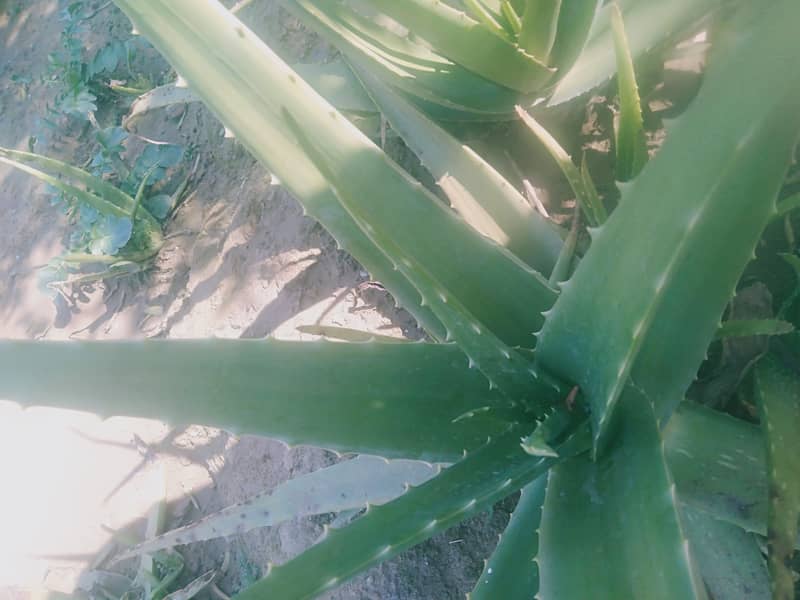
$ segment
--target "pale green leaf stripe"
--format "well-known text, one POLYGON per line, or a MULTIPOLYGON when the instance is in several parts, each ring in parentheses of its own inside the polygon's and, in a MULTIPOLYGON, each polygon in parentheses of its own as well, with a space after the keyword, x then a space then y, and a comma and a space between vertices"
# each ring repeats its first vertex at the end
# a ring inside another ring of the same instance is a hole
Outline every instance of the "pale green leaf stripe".
POLYGON ((126 550, 114 559, 121 560, 144 553, 150 553, 180 545, 243 533, 252 529, 273 526, 291 519, 364 508, 368 505, 382 505, 405 493, 408 485, 417 486, 438 474, 439 468, 423 461, 389 460, 379 457, 363 455, 286 481, 269 491, 249 498, 241 503, 230 506, 188 525, 169 531, 126 550))
POLYGON ((219 3, 205 0, 172 2, 151 0, 136 1, 120 0, 116 3, 132 18, 136 26, 173 64, 192 88, 253 155, 278 177, 303 205, 306 211, 320 221, 337 241, 357 259, 373 276, 384 284, 399 304, 411 312, 423 328, 436 339, 443 339, 445 333, 430 311, 420 306, 418 294, 352 221, 316 170, 295 144, 291 134, 279 118, 281 103, 299 104, 282 96, 277 91, 290 88, 317 112, 324 114, 333 109, 309 87, 302 83, 292 71, 219 3), (209 63, 204 57, 210 49, 217 54, 215 60, 209 63), (283 81, 282 88, 274 84, 283 81))
POLYGON ((540 585, 538 599, 552 600, 645 598, 649 600, 702 599, 706 597, 702 583, 698 578, 679 516, 679 504, 664 456, 661 439, 651 405, 633 387, 627 387, 620 402, 621 418, 620 434, 607 453, 595 463, 586 456, 576 457, 554 467, 551 472, 543 511, 539 555, 540 585))
POLYGON ((444 56, 490 81, 522 93, 536 92, 552 75, 553 71, 540 61, 514 44, 498 36, 464 13, 438 0, 371 0, 370 4, 426 40, 444 56))
POLYGON ((756 536, 726 522, 719 521, 704 513, 684 506, 682 513, 695 558, 711 598, 722 600, 767 600, 770 596, 770 582, 765 562, 762 556, 756 536))
POLYGON ((616 152, 615 175, 617 180, 624 182, 633 178, 641 171, 648 159, 647 144, 644 128, 641 104, 633 61, 628 43, 624 22, 618 3, 614 0, 611 4, 611 19, 617 67, 617 79, 620 107, 619 121, 616 133, 616 152))
MULTIPOLYGON (((554 463, 554 459, 537 459, 524 454, 519 445, 520 430, 515 428, 491 441, 432 479, 386 505, 373 508, 343 530, 330 530, 325 539, 296 558, 283 565, 272 568, 266 577, 237 596, 241 600, 272 598, 303 600, 314 598, 373 565, 388 559, 461 521, 489 508, 496 501, 516 491, 545 472, 554 463)), ((579 433, 560 448, 568 456, 587 447, 588 437, 579 433)))
POLYGON ((767 457, 769 489, 769 503, 767 536, 769 569, 772 579, 773 600, 794 600, 794 579, 790 564, 798 531, 798 517, 800 513, 800 425, 800 379, 795 371, 788 371, 772 354, 760 360, 756 368, 756 383, 761 419, 767 443, 767 457))
POLYGON ((293 444, 306 444, 340 450, 443 462, 457 461, 464 449, 473 448, 507 425, 490 410, 469 418, 454 420, 477 407, 506 407, 506 399, 489 390, 485 379, 478 371, 468 369, 464 355, 455 345, 315 342, 291 342, 272 340, 153 340, 126 342, 86 342, 0 341, 0 397, 29 406, 52 406, 95 412, 103 416, 157 417, 176 425, 197 423, 219 427, 236 433, 265 435, 293 444))
MULTIPOLYGON (((630 50, 633 57, 637 59, 648 51, 668 44, 685 36, 707 16, 724 4, 725 0, 625 0, 619 0, 628 32, 630 50)), ((559 81, 549 102, 552 105, 560 104, 585 93, 609 80, 616 73, 614 45, 610 23, 611 6, 607 4, 601 10, 592 27, 589 39, 580 56, 566 75, 559 81)))
POLYGON ((510 520, 491 557, 486 564, 468 600, 531 600, 538 593, 539 569, 536 561, 539 548, 539 532, 548 476, 543 475, 522 489, 519 500, 510 520))
POLYGON ((789 322, 777 319, 757 319, 751 320, 743 319, 741 320, 729 320, 721 324, 715 335, 716 339, 722 339, 734 337, 744 337, 762 335, 769 336, 790 334, 794 331, 794 326, 789 322))
MULTIPOLYGON (((390 211, 396 226, 417 241, 416 251, 424 254, 426 266, 437 275, 477 319, 489 326, 506 344, 532 346, 530 333, 543 320, 539 312, 551 304, 555 295, 544 280, 502 248, 472 231, 467 224, 406 174, 375 145, 306 84, 265 45, 214 0, 144 0, 135 3, 119 0, 118 4, 131 16, 139 28, 171 60, 175 67, 255 155, 271 168, 304 204, 353 255, 393 292, 399 280, 407 297, 415 296, 408 284, 359 229, 333 195, 329 185, 305 155, 284 117, 284 109, 290 108, 295 119, 314 134, 314 142, 331 156, 331 169, 361 190, 370 190, 376 195, 373 211, 390 211), (215 58, 210 62, 196 58, 210 49, 215 58)), ((415 299, 413 313, 421 304, 415 299)))
POLYGON ((800 4, 792 0, 782 0, 768 6, 736 49, 711 65, 703 87, 689 110, 671 126, 659 154, 623 193, 622 201, 607 223, 593 234, 592 245, 569 282, 564 283, 558 302, 549 314, 537 344, 539 360, 562 377, 578 384, 591 403, 597 452, 610 435, 615 404, 629 377, 654 405, 659 419, 666 419, 691 382, 716 331, 720 317, 763 230, 775 210, 775 199, 784 177, 800 124, 800 111, 796 111, 796 99, 800 93, 800 75, 794 67, 794 58, 800 51, 800 39, 793 32, 793 23, 800 21, 800 4), (762 56, 775 57, 771 69, 763 69, 762 56), (702 130, 717 132, 699 142, 696 133, 702 130), (687 162, 686 156, 703 157, 687 162), (742 77, 750 83, 742 88, 742 77))
POLYGON ((447 196, 453 207, 476 230, 504 246, 533 268, 544 274, 549 274, 558 258, 563 242, 557 228, 543 218, 502 175, 467 146, 456 139, 413 106, 376 79, 364 73, 359 73, 367 88, 387 120, 419 158, 424 167, 428 169, 447 196))

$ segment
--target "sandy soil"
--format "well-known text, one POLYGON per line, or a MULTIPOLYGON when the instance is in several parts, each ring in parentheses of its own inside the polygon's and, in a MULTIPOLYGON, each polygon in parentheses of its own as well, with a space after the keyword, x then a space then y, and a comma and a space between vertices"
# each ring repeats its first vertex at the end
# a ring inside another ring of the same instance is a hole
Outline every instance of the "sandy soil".
MULTIPOLYGON (((283 190, 270 184, 270 176, 232 140, 222 140, 222 127, 199 106, 149 116, 138 125, 138 134, 183 145, 195 144, 200 161, 191 193, 165 228, 168 240, 148 274, 84 288, 52 301, 37 288, 36 270, 61 251, 67 235, 66 222, 49 203, 47 191, 32 178, 0 165, 0 336, 17 338, 76 339, 226 337, 303 339, 297 325, 323 323, 416 338, 421 335, 410 316, 397 309, 384 291, 362 285, 369 277, 283 190)), ((150 506, 165 496, 171 501, 170 526, 182 524, 336 460, 331 453, 316 449, 287 447, 266 439, 231 436, 221 431, 198 426, 174 429, 160 422, 119 418, 102 421, 90 415, 43 409, 21 411, 16 405, 0 402, 0 473, 3 489, 0 501, 0 596, 27 597, 33 589, 44 588, 70 593, 110 539, 110 532, 133 522, 142 522, 150 506)), ((484 515, 378 567, 331 593, 328 598, 443 599, 463 597, 478 575, 514 502, 505 502, 490 515, 484 515)), ((47 75, 47 56, 57 48, 62 25, 58 13, 69 3, 64 0, 7 0, 0 5, 0 145, 26 149, 30 135, 36 135, 54 88, 39 80, 47 75)), ((230 595, 272 562, 280 563, 316 541, 325 518, 303 520, 180 549, 192 574, 218 565, 228 549, 233 560, 219 587, 230 595)), ((267 0, 248 8, 243 17, 289 60, 324 61, 333 53, 267 0)), ((128 24, 112 5, 99 12, 85 38, 88 49, 115 35, 127 35, 128 24)), ((35 149, 80 165, 86 157, 86 136, 78 128, 35 149)), ((150 67, 165 68, 154 55, 150 67)))

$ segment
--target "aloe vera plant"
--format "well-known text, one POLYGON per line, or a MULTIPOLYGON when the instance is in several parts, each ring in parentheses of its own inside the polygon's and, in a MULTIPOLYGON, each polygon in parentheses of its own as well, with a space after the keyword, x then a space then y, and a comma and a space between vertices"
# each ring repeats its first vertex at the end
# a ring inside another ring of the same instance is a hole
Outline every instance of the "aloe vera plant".
MULTIPOLYGON (((335 32, 378 106, 434 173, 452 208, 414 181, 216 0, 115 0, 136 26, 166 57, 228 129, 291 190, 306 209, 413 313, 432 339, 422 343, 231 341, 216 340, 85 343, 0 341, 0 394, 22 402, 203 423, 298 443, 383 456, 450 464, 439 473, 421 467, 413 486, 360 516, 239 594, 241 598, 311 598, 523 488, 512 522, 475 586, 473 598, 728 598, 745 589, 765 598, 771 581, 777 598, 791 598, 791 575, 786 564, 797 534, 797 465, 788 425, 797 421, 797 375, 764 362, 757 372, 764 428, 684 400, 745 267, 772 216, 800 129, 800 80, 794 68, 800 7, 795 0, 776 0, 742 28, 726 54, 715 54, 699 96, 668 132, 664 146, 624 190, 619 206, 591 232, 591 244, 565 282, 546 279, 559 260, 562 233, 522 206, 506 180, 407 101, 409 95, 462 111, 466 106, 429 92, 448 87, 450 74, 474 78, 492 69, 464 40, 490 40, 493 51, 516 56, 491 86, 517 86, 503 101, 513 103, 555 76, 548 65, 596 60, 578 53, 599 3, 479 1, 465 3, 469 16, 441 2, 367 3, 425 37, 430 46, 393 36, 341 2, 291 1, 335 32), (353 48, 366 30, 388 50, 435 62, 437 47, 452 54, 452 67, 403 87, 403 76, 386 55, 377 74, 353 48), (771 580, 757 545, 766 534, 769 541, 771 580), (524 241, 510 214, 528 226, 531 239, 524 241), (571 19, 570 35, 561 37, 561 20, 571 19)), ((676 3, 686 11, 663 31, 650 26, 643 38, 626 24, 633 54, 703 16, 716 3, 676 3)), ((623 15, 656 10, 655 2, 622 2, 623 15)), ((472 105, 488 114, 504 105, 491 96, 472 105)), ((589 39, 602 39, 604 29, 596 21, 589 39)))

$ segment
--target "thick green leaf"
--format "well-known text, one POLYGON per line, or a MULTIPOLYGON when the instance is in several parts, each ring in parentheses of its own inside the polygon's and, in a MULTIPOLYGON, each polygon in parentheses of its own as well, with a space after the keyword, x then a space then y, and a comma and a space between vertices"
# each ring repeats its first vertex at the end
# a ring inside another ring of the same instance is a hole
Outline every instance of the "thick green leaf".
POLYGON ((506 400, 489 389, 481 373, 469 369, 462 353, 455 345, 264 341, 260 340, 156 340, 127 342, 52 342, 0 341, 0 396, 27 406, 44 405, 96 412, 104 416, 122 415, 159 418, 177 424, 202 423, 236 432, 264 435, 295 444, 307 444, 342 450, 445 462, 457 461, 463 449, 474 448, 507 425, 497 415, 505 412, 506 400), (480 407, 490 407, 470 418, 458 418, 480 407))
MULTIPOLYGON (((634 0, 618 0, 622 10, 628 33, 631 53, 635 61, 647 52, 679 40, 692 32, 704 18, 722 6, 726 0, 634 0)), ((551 105, 560 104, 585 93, 607 81, 615 74, 615 54, 611 24, 611 4, 606 4, 600 11, 595 21, 583 52, 569 71, 559 82, 550 101, 551 105)))
POLYGON ((559 21, 559 15, 562 5, 562 0, 527 0, 525 10, 522 16, 522 26, 518 41, 520 47, 544 63, 549 64, 550 53, 555 42, 559 21))
POLYGON ((590 178, 577 167, 570 156, 550 133, 533 118, 526 110, 519 106, 516 108, 517 114, 528 128, 539 140, 554 160, 566 178, 585 217, 591 226, 596 227, 604 223, 607 218, 607 212, 590 178))
POLYGON ((716 339, 723 339, 733 337, 744 337, 762 335, 771 336, 788 334, 794 332, 794 326, 789 322, 777 319, 757 319, 753 320, 741 319, 726 321, 720 325, 715 335, 716 339))
POLYGON ((425 44, 398 33, 362 15, 340 0, 282 0, 288 9, 310 27, 325 37, 345 54, 350 62, 380 78, 385 82, 409 94, 429 112, 447 119, 469 119, 490 120, 507 119, 519 97, 518 92, 485 79, 456 64, 425 44))
POLYGON ((112 208, 98 209, 102 214, 112 214, 116 216, 130 215, 134 205, 134 199, 130 196, 101 178, 94 176, 83 170, 58 160, 37 154, 5 148, 0 148, 0 155, 4 158, 36 168, 53 175, 82 184, 88 190, 116 207, 116 211, 112 208))
POLYGON ((603 0, 570 0, 562 3, 559 13, 558 28, 554 44, 550 52, 550 65, 558 69, 553 84, 566 75, 580 55, 587 42, 592 26, 598 14, 603 0))
MULTIPOLYGON (((544 280, 502 248, 479 235, 389 159, 383 152, 305 83, 267 47, 214 0, 195 1, 187 0, 145 0, 135 3, 119 0, 118 4, 131 16, 138 27, 168 58, 189 83, 256 156, 273 169, 277 176, 354 256, 395 294, 399 284, 403 298, 396 296, 416 316, 423 310, 408 283, 348 215, 323 177, 298 144, 286 111, 304 128, 313 133, 314 142, 330 160, 330 170, 362 194, 368 189, 378 196, 369 202, 370 218, 390 219, 400 235, 412 240, 414 257, 423 256, 425 264, 478 320, 485 324, 507 344, 532 346, 531 333, 543 319, 538 312, 550 306, 555 295, 544 280), (212 62, 200 58, 210 51, 215 57, 212 62)), ((427 309, 421 316, 430 318, 427 309)))
MULTIPOLYGON (((383 561, 449 527, 488 508, 496 501, 516 491, 545 472, 553 463, 553 459, 538 459, 525 454, 519 446, 520 430, 515 428, 491 441, 432 479, 388 504, 373 508, 345 529, 331 530, 323 541, 284 565, 273 568, 265 578, 239 595, 240 600, 252 600, 270 597, 297 600, 314 598, 373 565, 383 561)), ((565 444, 564 453, 570 455, 570 450, 585 450, 588 439, 580 434, 565 444)))
POLYGON ((744 531, 734 525, 717 520, 702 512, 689 508, 685 508, 682 512, 687 534, 691 543, 693 554, 711 598, 722 600, 767 600, 770 596, 770 584, 768 572, 755 535, 744 531))
POLYGON ((538 338, 538 356, 544 366, 579 385, 591 404, 597 452, 609 437, 616 401, 630 379, 654 405, 659 419, 667 417, 692 381, 738 280, 772 214, 800 126, 796 100, 800 93, 800 77, 793 65, 800 48, 800 38, 794 34, 793 24, 800 19, 800 4, 792 0, 771 3, 733 50, 710 67, 703 87, 693 105, 671 128, 659 154, 624 192, 620 205, 603 227, 594 231, 592 245, 571 280, 561 285, 562 292, 538 338), (770 57, 770 69, 764 69, 764 57, 770 57), (714 135, 698 136, 699 131, 714 131, 714 135))
MULTIPOLYGON (((446 329, 448 339, 455 341, 468 357, 470 367, 475 366, 485 375, 491 388, 498 387, 514 404, 523 399, 537 414, 541 414, 548 405, 539 398, 529 399, 528 389, 531 381, 540 376, 528 358, 507 345, 500 339, 464 305, 441 269, 431 269, 424 253, 420 253, 420 240, 403 225, 402 216, 389 210, 379 209, 352 183, 347 171, 335 170, 331 156, 315 143, 313 130, 305 130, 297 120, 287 114, 306 153, 331 184, 341 203, 371 240, 396 264, 398 270, 418 289, 424 304, 430 308, 446 329)), ((369 166, 368 155, 356 160, 352 168, 362 168, 369 166)), ((558 384, 553 384, 554 389, 559 391, 558 384)))
POLYGON ((539 60, 509 41, 503 39, 464 13, 438 0, 407 0, 400 2, 393 0, 370 0, 370 4, 426 40, 444 56, 490 81, 522 93, 536 92, 552 76, 552 70, 539 60))
POLYGON ((437 475, 440 468, 422 461, 390 460, 379 457, 363 455, 289 480, 268 491, 249 498, 242 502, 205 517, 195 522, 157 536, 124 551, 115 560, 121 560, 144 553, 151 553, 176 546, 238 534, 257 528, 272 526, 291 519, 355 509, 362 509, 369 505, 382 505, 403 494, 409 485, 417 486, 437 475))
POLYGON ((447 195, 453 208, 476 230, 504 246, 533 268, 544 274, 550 273, 560 252, 562 240, 556 228, 543 218, 502 175, 467 146, 460 142, 418 110, 373 77, 362 75, 369 92, 391 125, 411 148, 447 195))
MULTIPOLYGON (((340 59, 323 64, 295 64, 291 67, 321 95, 339 110, 346 113, 365 114, 372 114, 376 112, 376 108, 359 83, 348 66, 340 59)), ((190 88, 180 87, 176 82, 154 88, 136 99, 123 123, 126 128, 144 114, 150 111, 175 105, 202 101, 190 88)))
POLYGON ((790 565, 798 530, 798 516, 800 512, 800 412, 800 379, 796 371, 790 371, 773 356, 769 355, 760 360, 756 368, 756 386, 759 398, 760 413, 767 443, 767 455, 769 490, 768 530, 769 568, 772 579, 774 600, 794 600, 794 581, 790 565))
POLYGON ((641 171, 648 159, 647 143, 644 128, 642 110, 632 57, 629 46, 623 18, 618 4, 615 0, 611 5, 611 18, 617 66, 617 79, 620 108, 619 119, 616 131, 616 154, 615 173, 617 180, 624 182, 634 178, 641 171))
POLYGON ((684 402, 677 409, 663 431, 667 460, 681 500, 690 507, 706 512, 715 518, 729 522, 751 532, 766 534, 767 511, 767 485, 764 437, 757 426, 696 404, 684 402))
POLYGON ((423 328, 436 339, 444 339, 444 330, 429 310, 421 306, 417 291, 393 267, 391 263, 366 237, 339 204, 326 182, 294 142, 293 136, 280 117, 282 105, 313 107, 312 112, 323 116, 335 111, 219 3, 211 0, 170 2, 163 0, 128 1, 119 0, 118 4, 131 18, 136 26, 173 64, 192 88, 253 155, 272 171, 301 202, 307 212, 319 220, 340 244, 354 256, 375 278, 383 283, 399 304, 411 312, 423 328), (210 51, 216 58, 210 62, 205 58, 210 51))
POLYGON ((537 594, 539 585, 539 571, 536 559, 539 548, 539 532, 548 476, 543 475, 523 488, 514 512, 491 557, 487 562, 468 600, 530 600, 537 594))
POLYGON ((584 456, 576 457, 554 467, 551 472, 543 511, 539 553, 540 585, 539 597, 546 600, 646 598, 650 600, 662 600, 706 598, 703 587, 694 570, 688 542, 682 530, 675 487, 670 478, 654 413, 650 404, 634 387, 627 387, 620 404, 623 417, 619 436, 608 452, 597 463, 584 456))

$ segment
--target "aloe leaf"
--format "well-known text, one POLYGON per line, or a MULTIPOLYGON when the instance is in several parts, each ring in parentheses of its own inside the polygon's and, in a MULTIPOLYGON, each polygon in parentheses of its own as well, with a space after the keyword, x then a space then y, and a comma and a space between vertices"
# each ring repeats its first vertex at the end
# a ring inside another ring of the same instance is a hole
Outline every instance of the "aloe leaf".
POLYGON ((782 216, 787 214, 792 211, 797 209, 800 205, 800 193, 788 197, 780 201, 777 206, 777 210, 778 216, 782 216))
POLYGON ((538 567, 536 560, 539 548, 539 532, 548 476, 544 474, 522 489, 521 494, 514 512, 491 557, 487 562, 468 600, 529 600, 534 597, 538 591, 538 567))
MULTIPOLYGON (((407 306, 415 316, 422 310, 418 296, 382 252, 355 225, 323 177, 298 144, 284 111, 288 108, 302 126, 313 133, 314 142, 329 156, 331 170, 358 190, 372 190, 383 199, 370 203, 371 218, 390 219, 401 234, 414 243, 414 250, 478 320, 488 325, 506 344, 531 346, 530 334, 543 319, 537 312, 552 304, 554 293, 542 278, 502 248, 480 236, 422 186, 405 174, 374 144, 289 69, 283 62, 216 1, 150 0, 135 3, 119 0, 119 4, 133 19, 138 28, 160 49, 240 140, 286 184, 316 218, 379 280, 393 293, 398 286, 412 305, 407 306), (214 62, 197 59, 210 49, 218 57, 214 62), (457 257, 452 248, 460 249, 457 257)), ((431 320, 429 310, 421 315, 431 320)))
POLYGON ((553 47, 558 29, 559 14, 562 6, 562 0, 526 0, 526 6, 522 18, 521 29, 518 40, 520 47, 544 63, 549 65, 550 53, 553 47))
MULTIPOLYGON (((306 130, 287 112, 286 119, 291 122, 301 145, 320 171, 331 184, 341 203, 371 240, 396 264, 398 270, 418 289, 425 305, 429 307, 445 327, 448 341, 452 338, 468 357, 470 367, 477 367, 488 379, 490 389, 497 386, 515 405, 518 399, 525 398, 531 380, 540 377, 530 360, 504 343, 461 302, 459 294, 455 292, 441 270, 430 268, 425 253, 420 254, 421 246, 419 239, 403 225, 402 215, 393 215, 385 208, 376 210, 373 202, 366 200, 360 188, 354 186, 347 170, 334 170, 330 155, 326 155, 311 137, 315 134, 310 130, 306 130)), ((534 397, 528 404, 535 412, 541 413, 547 405, 543 398, 534 397)), ((369 164, 366 156, 354 161, 361 169, 369 164)), ((554 390, 560 389, 554 382, 554 390)))
POLYGON ((716 339, 722 339, 734 337, 744 337, 760 335, 771 336, 788 334, 794 332, 794 326, 789 322, 777 319, 757 319, 749 320, 745 319, 739 320, 727 320, 719 326, 715 335, 716 339))
POLYGON ((509 41, 501 38, 462 12, 438 0, 407 0, 403 2, 392 0, 370 0, 370 4, 426 40, 443 55, 454 62, 493 82, 522 93, 536 92, 552 76, 552 70, 536 58, 509 41))
MULTIPOLYGON (((342 60, 338 59, 324 64, 295 64, 291 67, 319 93, 340 111, 359 114, 371 114, 376 112, 375 107, 349 68, 342 60)), ((140 96, 134 101, 128 114, 123 121, 123 126, 128 129, 135 121, 148 112, 178 104, 201 102, 200 98, 190 89, 173 82, 153 89, 140 96)))
POLYGON ((478 0, 462 0, 467 11, 471 16, 486 27, 490 31, 505 41, 511 41, 508 34, 503 26, 487 8, 478 0))
POLYGON ((513 33, 518 36, 522 28, 522 20, 509 0, 502 0, 500 6, 501 12, 513 33))
POLYGON ((296 518, 355 509, 384 504, 403 494, 409 485, 416 487, 439 473, 439 468, 421 461, 393 460, 363 455, 284 482, 273 490, 252 497, 239 504, 233 505, 193 523, 170 531, 128 549, 115 559, 122 560, 144 553, 150 553, 180 545, 243 533, 256 528, 271 526, 296 518))
POLYGON ((760 360, 756 368, 756 381, 762 425, 766 435, 769 490, 768 531, 767 535, 769 571, 772 577, 773 599, 778 600, 794 600, 794 581, 790 565, 798 530, 798 517, 800 513, 800 437, 800 381, 795 371, 789 371, 772 356, 768 356, 760 360))
POLYGON ((580 222, 580 213, 577 209, 574 214, 572 224, 549 278, 548 282, 551 286, 556 287, 563 281, 567 281, 570 277, 576 249, 577 245, 580 222))
MULTIPOLYGON (((444 339, 443 329, 430 311, 421 306, 418 294, 352 221, 313 166, 292 141, 291 134, 278 118, 280 108, 277 89, 294 88, 299 80, 273 53, 218 3, 205 1, 179 6, 175 3, 149 1, 132 3, 120 0, 119 6, 133 18, 139 30, 148 36, 175 65, 197 94, 252 153, 275 174, 301 202, 307 212, 319 220, 327 229, 373 276, 384 284, 399 304, 411 312, 423 328, 436 339, 444 339), (210 66, 202 57, 209 47, 216 48, 224 57, 210 66), (209 40, 212 35, 218 36, 210 47, 209 40), (273 81, 285 82, 282 87, 273 85, 273 81), (186 27, 186 18, 196 27, 186 27)), ((318 103, 322 100, 306 86, 308 93, 298 92, 305 102, 318 103)))
MULTIPOLYGON (((176 424, 201 423, 239 433, 264 435, 295 444, 307 444, 339 450, 443 462, 458 460, 463 449, 473 448, 508 424, 498 416, 508 404, 504 397, 489 391, 484 376, 468 368, 462 352, 455 345, 268 341, 219 339, 89 343, 0 341, 0 396, 29 406, 40 405, 91 411, 104 416, 122 415, 160 418, 176 424), (489 407, 472 418, 457 418, 480 407, 489 407), (42 365, 46 365, 47 377, 42 377, 42 365)), ((532 381, 531 394, 551 394, 550 388, 532 381)))
POLYGON ((761 554, 758 542, 755 536, 731 524, 716 519, 696 510, 685 508, 682 512, 687 531, 698 566, 711 598, 730 600, 753 598, 761 598, 766 599, 770 597, 770 582, 765 562, 761 554))
MULTIPOLYGON (((724 5, 725 0, 671 0, 667 2, 660 0, 619 0, 626 26, 630 50, 634 60, 650 51, 667 45, 688 35, 709 15, 724 5)), ((599 12, 589 35, 589 39, 576 61, 567 74, 559 81, 549 102, 550 106, 560 104, 585 93, 611 79, 616 72, 615 54, 611 24, 612 5, 606 4, 599 12)))
POLYGON ((618 3, 614 0, 611 4, 611 18, 617 67, 617 79, 620 107, 619 120, 616 132, 616 154, 615 173, 618 180, 624 182, 631 180, 641 171, 648 159, 647 144, 644 128, 641 104, 633 61, 628 43, 624 22, 618 3))
POLYGON ((561 285, 562 291, 539 336, 537 356, 544 367, 579 385, 591 404, 596 453, 608 439, 617 399, 630 378, 654 405, 659 419, 666 419, 693 379, 735 286, 775 208, 775 200, 785 174, 800 125, 800 113, 796 109, 800 79, 791 65, 800 45, 789 24, 800 18, 800 4, 787 0, 770 4, 735 49, 710 66, 703 88, 689 110, 673 125, 658 155, 626 189, 619 207, 603 227, 593 232, 592 244, 571 280, 561 285), (699 150, 697 131, 715 131, 715 136, 706 136, 699 150), (763 56, 775 57, 774 69, 763 69, 763 56), (615 307, 598 318, 598 307, 615 307), (743 89, 741 83, 743 77, 750 83, 743 89), (685 160, 697 154, 702 160, 685 160))
POLYGON ((413 343, 412 340, 377 334, 372 332, 341 327, 324 325, 305 325, 295 328, 300 332, 348 342, 366 342, 375 341, 383 343, 413 343))
POLYGON ((83 170, 58 160, 37 154, 0 147, 0 157, 20 163, 74 181, 83 185, 96 196, 101 197, 104 201, 114 205, 119 211, 109 208, 102 214, 113 214, 117 216, 129 215, 135 202, 132 197, 99 177, 94 176, 83 170))
POLYGON ((190 600, 212 583, 218 572, 216 569, 212 569, 197 577, 181 588, 164 596, 163 600, 190 600))
POLYGON ((706 598, 695 571, 679 517, 679 505, 666 463, 661 440, 652 407, 634 387, 628 387, 620 403, 623 417, 619 436, 607 454, 594 463, 585 456, 572 458, 554 467, 550 475, 543 512, 538 563, 540 572, 540 597, 550 599, 588 598, 616 600, 621 598, 682 599, 706 598))
MULTIPOLYGON (((267 597, 301 599, 313 598, 345 581, 359 572, 387 559, 451 526, 488 508, 496 501, 516 491, 545 472, 553 463, 553 459, 536 459, 525 454, 519 447, 519 429, 514 429, 492 440, 434 478, 382 507, 372 507, 361 517, 344 529, 329 531, 325 539, 296 558, 283 565, 272 568, 266 577, 240 594, 240 600, 258 599, 267 597)), ((587 439, 580 435, 567 442, 569 449, 563 449, 566 455, 586 448, 587 439)))
POLYGON ((114 204, 93 193, 82 189, 65 182, 58 178, 41 171, 21 162, 0 155, 0 161, 14 167, 35 177, 66 194, 74 197, 85 204, 95 209, 102 215, 118 217, 129 217, 128 212, 114 204))
POLYGON ((362 73, 367 89, 391 125, 415 153, 448 197, 454 209, 476 230, 507 248, 519 258, 541 273, 550 273, 561 249, 562 241, 557 229, 536 212, 511 184, 482 158, 376 79, 362 73))
POLYGON ((507 119, 515 103, 519 101, 519 94, 513 90, 493 83, 454 63, 423 43, 404 37, 358 13, 340 0, 283 0, 283 4, 307 25, 325 37, 345 54, 350 62, 409 94, 430 113, 435 113, 445 119, 482 120, 507 119))
POLYGON ((767 476, 764 437, 759 427, 694 403, 684 402, 677 409, 663 431, 667 460, 681 500, 687 505, 751 532, 766 534, 767 511, 767 476))
POLYGON ((595 227, 604 223, 607 218, 607 212, 590 179, 573 163, 572 159, 549 132, 534 119, 526 110, 518 105, 517 113, 527 127, 539 140, 554 160, 566 178, 586 219, 590 225, 595 227))
POLYGON ((594 22, 602 4, 602 0, 570 0, 562 3, 559 13, 558 28, 554 44, 550 52, 550 64, 558 69, 557 76, 552 83, 555 83, 566 75, 579 57, 586 44, 594 22))

